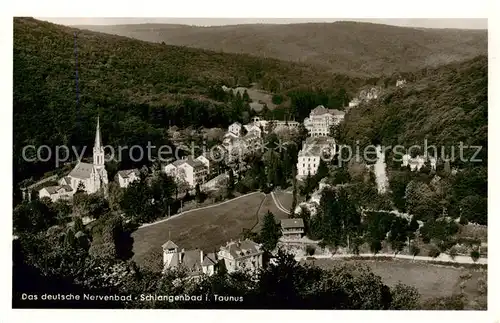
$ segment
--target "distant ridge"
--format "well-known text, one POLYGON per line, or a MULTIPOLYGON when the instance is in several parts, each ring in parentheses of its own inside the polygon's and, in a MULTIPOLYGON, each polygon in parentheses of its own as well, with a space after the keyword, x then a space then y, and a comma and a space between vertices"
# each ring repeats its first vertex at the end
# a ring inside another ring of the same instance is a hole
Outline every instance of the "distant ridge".
POLYGON ((204 27, 174 24, 141 24, 106 26, 75 26, 79 28, 119 35, 151 42, 163 42, 167 44, 206 49, 231 53, 243 53, 258 56, 317 65, 332 72, 361 76, 378 76, 382 74, 390 75, 395 72, 406 72, 428 67, 434 67, 487 54, 487 30, 479 30, 414 28, 353 21, 339 21, 331 23, 272 24, 248 24, 204 27))

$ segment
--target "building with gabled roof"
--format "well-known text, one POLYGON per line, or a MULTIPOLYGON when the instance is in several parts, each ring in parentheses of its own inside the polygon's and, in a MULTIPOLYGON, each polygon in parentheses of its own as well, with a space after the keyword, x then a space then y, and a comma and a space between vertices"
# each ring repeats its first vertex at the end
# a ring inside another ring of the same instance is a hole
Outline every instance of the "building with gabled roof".
POLYGON ((189 276, 194 277, 204 274, 209 275, 213 275, 217 269, 218 261, 216 253, 204 253, 203 250, 197 249, 189 250, 181 249, 172 241, 170 240, 162 245, 163 253, 163 264, 164 272, 170 269, 177 268, 181 268, 187 270, 189 276))
POLYGON ((258 244, 248 239, 242 241, 241 240, 228 242, 225 246, 221 246, 218 255, 219 259, 223 262, 226 268, 229 273, 240 270, 247 270, 254 271, 262 267, 263 255, 263 251, 260 244, 258 244))
POLYGON ((102 143, 99 121, 97 117, 97 122, 94 146, 93 149, 93 162, 92 164, 79 161, 77 164, 69 174, 59 180, 58 186, 55 186, 50 189, 43 188, 39 192, 39 197, 49 197, 54 201, 60 198, 69 198, 77 191, 80 186, 83 186, 84 191, 89 194, 98 192, 98 191, 107 187, 108 181, 108 175, 105 166, 105 160, 104 147, 102 143), (68 187, 71 188, 71 194, 68 190, 68 187))
POLYGON ((130 184, 131 183, 139 179, 140 177, 140 172, 137 168, 133 168, 135 169, 123 170, 118 171, 117 176, 118 181, 121 188, 127 188, 130 184))

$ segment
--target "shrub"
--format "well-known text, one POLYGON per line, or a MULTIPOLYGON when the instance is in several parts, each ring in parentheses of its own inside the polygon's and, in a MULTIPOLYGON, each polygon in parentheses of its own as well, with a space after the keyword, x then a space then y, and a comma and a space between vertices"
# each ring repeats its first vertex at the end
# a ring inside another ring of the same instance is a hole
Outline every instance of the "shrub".
POLYGON ((454 247, 450 248, 450 249, 448 253, 450 257, 450 258, 454 260, 455 258, 458 254, 457 249, 454 247))
POLYGON ((461 216, 459 222, 459 224, 463 225, 467 225, 468 224, 468 220, 463 216, 461 216))
POLYGON ((437 258, 440 254, 441 253, 439 249, 433 246, 429 251, 428 256, 433 258, 437 258))
POLYGON ((480 254, 478 250, 476 249, 472 251, 471 251, 470 255, 473 261, 475 262, 480 258, 480 254))
POLYGON ((306 253, 310 256, 314 255, 315 251, 316 250, 314 246, 308 245, 306 247, 306 253))
POLYGON ((410 247, 410 251, 411 253, 414 257, 418 255, 420 252, 420 248, 416 245, 411 245, 410 247))

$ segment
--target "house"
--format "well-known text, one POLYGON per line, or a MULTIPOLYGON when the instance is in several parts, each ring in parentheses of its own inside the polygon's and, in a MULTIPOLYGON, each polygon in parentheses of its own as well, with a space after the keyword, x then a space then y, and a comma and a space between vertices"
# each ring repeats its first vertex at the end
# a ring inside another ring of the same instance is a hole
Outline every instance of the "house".
POLYGON ((421 156, 417 156, 413 159, 409 154, 405 154, 402 158, 402 162, 401 167, 405 167, 410 166, 410 170, 413 171, 420 171, 420 169, 424 166, 426 161, 428 160, 430 162, 430 166, 432 170, 436 170, 436 166, 437 162, 436 158, 432 157, 421 156))
POLYGON ((203 250, 198 249, 188 250, 183 249, 179 250, 179 247, 172 241, 170 240, 162 245, 163 253, 163 272, 173 268, 182 268, 188 271, 189 276, 194 277, 204 274, 209 275, 213 275, 216 271, 218 262, 216 253, 204 253, 203 250))
POLYGON ((309 131, 309 136, 315 137, 320 136, 328 136, 330 132, 330 128, 334 125, 338 124, 344 120, 345 112, 335 109, 328 109, 321 105, 311 111, 309 117, 304 119, 304 127, 309 131))
POLYGON ((140 173, 138 169, 132 169, 128 170, 120 170, 117 175, 119 184, 121 188, 125 188, 129 186, 128 185, 134 181, 139 179, 140 173))
POLYGON ((47 197, 51 199, 52 203, 60 199, 71 199, 75 191, 73 190, 71 186, 67 185, 60 185, 58 186, 51 186, 42 188, 39 192, 39 198, 47 197))
POLYGON ((349 108, 355 107, 359 105, 362 102, 358 99, 360 98, 355 98, 349 102, 349 108))
POLYGON ((48 196, 52 199, 65 198, 75 193, 81 186, 85 192, 89 194, 98 192, 101 189, 105 189, 108 184, 108 175, 104 165, 105 160, 104 147, 102 143, 99 121, 99 117, 97 120, 95 139, 93 150, 93 164, 87 163, 79 162, 68 175, 60 179, 59 185, 47 190, 47 189, 39 191, 39 196, 48 196), (72 192, 70 195, 68 191, 68 187, 70 187, 72 192), (67 192, 62 194, 53 192, 67 192))
POLYGON ((335 140, 333 138, 323 137, 314 137, 312 138, 307 138, 298 154, 297 169, 297 176, 299 179, 311 175, 311 176, 315 175, 318 169, 321 158, 327 159, 332 158, 336 148, 335 144, 335 140))
POLYGON ((251 123, 243 126, 247 132, 247 133, 251 133, 252 132, 256 134, 257 134, 260 138, 262 134, 262 130, 261 127, 253 123, 251 123))
POLYGON ((210 157, 208 153, 204 153, 195 159, 202 163, 203 163, 207 170, 207 174, 209 174, 213 171, 214 163, 208 158, 210 157))
POLYGON ((397 79, 396 86, 397 87, 399 88, 402 87, 408 82, 404 79, 399 79, 398 81, 397 79))
POLYGON ((217 256, 224 264, 228 273, 234 272, 240 270, 247 270, 254 271, 262 267, 263 252, 260 245, 248 239, 243 241, 234 241, 228 242, 225 246, 221 246, 217 256))
POLYGON ((208 174, 208 169, 203 162, 197 159, 194 159, 190 156, 184 159, 177 160, 170 164, 166 165, 164 169, 167 174, 174 177, 178 179, 184 180, 192 189, 198 184, 202 185, 205 181, 208 174))
POLYGON ((293 219, 285 219, 281 220, 281 226, 282 234, 284 239, 300 239, 304 233, 304 224, 303 219, 299 218, 295 218, 293 219))
POLYGON ((230 125, 228 129, 229 133, 231 133, 239 137, 241 133, 242 125, 238 122, 234 122, 234 123, 230 125))

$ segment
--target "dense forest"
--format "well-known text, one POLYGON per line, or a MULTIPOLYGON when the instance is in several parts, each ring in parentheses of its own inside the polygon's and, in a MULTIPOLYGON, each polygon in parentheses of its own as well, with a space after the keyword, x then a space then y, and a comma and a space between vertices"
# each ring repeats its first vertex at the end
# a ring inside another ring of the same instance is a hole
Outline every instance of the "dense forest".
POLYGON ((412 157, 424 155, 427 141, 427 152, 431 157, 437 154, 438 160, 434 171, 427 162, 418 174, 413 173, 408 169, 401 167, 402 149, 388 149, 386 159, 392 200, 395 208, 415 214, 427 220, 441 216, 443 211, 454 218, 460 217, 464 220, 482 224, 487 224, 487 161, 488 103, 487 99, 488 83, 487 57, 480 56, 469 61, 447 65, 437 68, 424 70, 414 73, 412 81, 406 87, 389 89, 380 99, 363 104, 347 113, 344 123, 335 130, 341 143, 360 147, 360 151, 369 144, 379 144, 385 147, 394 147, 399 145, 408 150, 413 144, 420 147, 412 150, 412 157))
POLYGON ((111 25, 103 26, 81 26, 80 28, 135 38, 140 40, 192 47, 232 53, 243 53, 263 57, 270 57, 286 61, 303 62, 319 66, 329 71, 365 76, 375 76, 436 66, 467 59, 487 53, 487 30, 476 30, 413 28, 349 21, 338 21, 333 23, 251 24, 216 26, 197 26, 162 24, 111 25))
POLYGON ((150 141, 157 146, 168 142, 164 129, 171 125, 201 127, 224 127, 239 118, 228 98, 220 88, 223 84, 230 86, 257 84, 261 88, 278 93, 284 93, 286 104, 300 107, 293 110, 300 116, 306 115, 318 100, 301 101, 300 94, 306 97, 331 89, 326 101, 338 94, 341 87, 344 92, 354 93, 358 87, 366 83, 365 79, 331 74, 311 66, 243 55, 227 54, 183 47, 155 44, 126 38, 70 28, 28 18, 15 18, 14 23, 14 172, 15 182, 53 169, 54 163, 25 163, 20 156, 24 145, 47 146, 63 145, 80 147, 92 143, 95 129, 96 115, 100 115, 104 142, 113 146, 143 144, 150 141), (285 95, 293 90, 292 100, 285 95), (75 79, 78 68, 78 85, 75 79))

